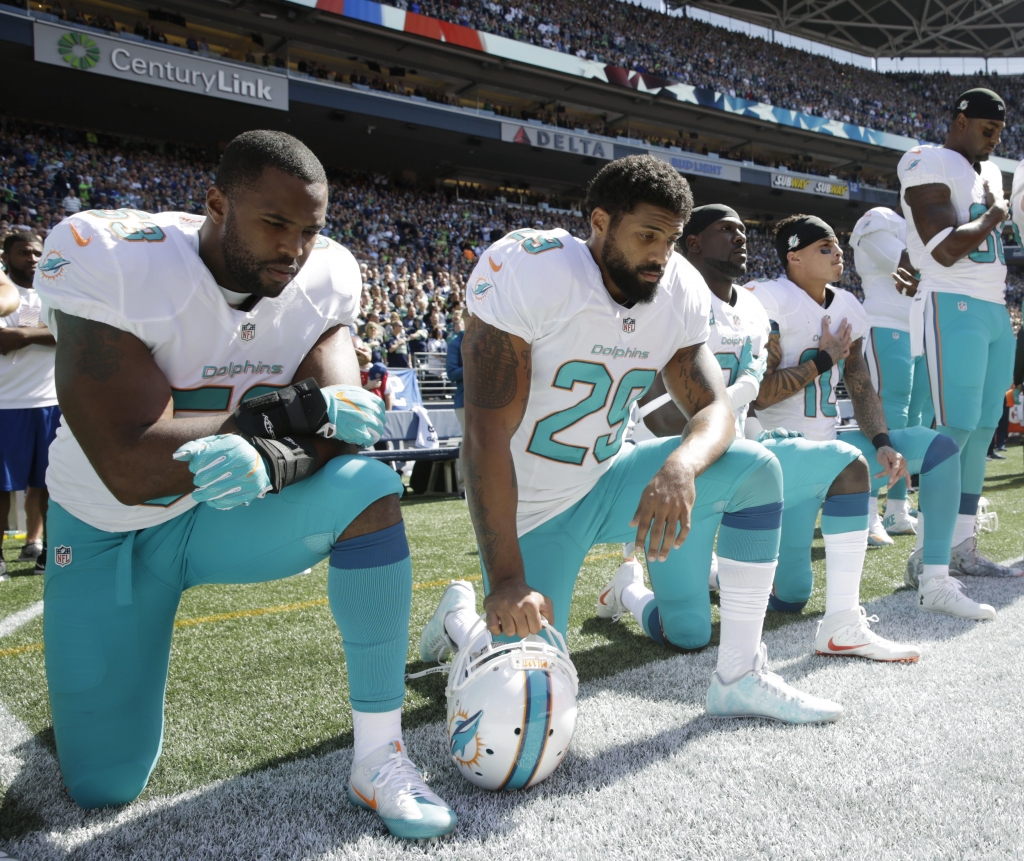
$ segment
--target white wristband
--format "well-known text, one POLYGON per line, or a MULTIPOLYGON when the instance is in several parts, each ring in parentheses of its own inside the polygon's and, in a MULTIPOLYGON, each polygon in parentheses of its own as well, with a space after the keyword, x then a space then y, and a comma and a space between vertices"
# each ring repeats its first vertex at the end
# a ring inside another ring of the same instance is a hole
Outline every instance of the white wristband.
POLYGON ((953 227, 949 227, 937 233, 925 246, 926 253, 932 254, 935 248, 949 235, 953 232, 954 228, 953 227))

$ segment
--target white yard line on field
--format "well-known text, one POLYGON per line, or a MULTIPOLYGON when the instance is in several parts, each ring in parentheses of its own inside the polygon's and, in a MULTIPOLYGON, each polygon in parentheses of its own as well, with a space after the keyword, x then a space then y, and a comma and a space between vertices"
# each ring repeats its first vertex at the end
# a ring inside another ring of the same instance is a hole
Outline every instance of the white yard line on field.
POLYGON ((27 608, 0 620, 0 638, 8 636, 43 613, 43 601, 41 600, 34 603, 27 608))

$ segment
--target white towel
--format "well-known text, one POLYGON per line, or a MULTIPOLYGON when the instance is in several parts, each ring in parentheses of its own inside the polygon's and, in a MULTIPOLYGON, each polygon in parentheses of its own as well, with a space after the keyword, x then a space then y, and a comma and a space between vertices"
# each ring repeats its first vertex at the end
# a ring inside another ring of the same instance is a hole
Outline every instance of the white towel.
POLYGON ((435 449, 439 447, 439 440, 438 435, 425 409, 419 405, 414 405, 411 409, 416 414, 418 421, 415 447, 419 449, 435 449))

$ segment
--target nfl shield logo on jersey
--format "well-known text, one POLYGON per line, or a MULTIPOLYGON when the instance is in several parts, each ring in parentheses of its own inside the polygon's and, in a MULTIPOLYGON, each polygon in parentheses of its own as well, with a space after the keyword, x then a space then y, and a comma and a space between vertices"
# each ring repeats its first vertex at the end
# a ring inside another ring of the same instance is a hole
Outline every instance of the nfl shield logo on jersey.
POLYGON ((54 549, 54 561, 57 566, 64 567, 70 564, 72 560, 72 549, 70 546, 60 545, 54 549))
POLYGON ((246 323, 241 325, 241 341, 250 341, 254 339, 255 335, 255 323, 246 323))
POLYGON ((964 301, 959 301, 957 305, 959 311, 963 312, 967 310, 967 303, 964 301))
POLYGON ((635 331, 635 327, 636 323, 635 318, 627 317, 623 319, 622 326, 623 332, 627 334, 631 334, 635 331))

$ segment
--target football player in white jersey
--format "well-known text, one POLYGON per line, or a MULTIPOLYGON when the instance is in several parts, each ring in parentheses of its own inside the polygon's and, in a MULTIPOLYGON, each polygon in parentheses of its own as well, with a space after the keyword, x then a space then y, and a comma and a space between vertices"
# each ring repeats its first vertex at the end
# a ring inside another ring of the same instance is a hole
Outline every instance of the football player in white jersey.
MULTIPOLYGON (((858 220, 850 236, 850 243, 864 294, 863 309, 869 318, 870 328, 864 344, 864 355, 872 381, 881 399, 888 426, 892 429, 922 425, 929 428, 934 418, 929 391, 927 369, 923 356, 912 357, 910 347, 910 311, 916 280, 911 291, 896 284, 892 275, 900 269, 913 273, 906 247, 906 222, 900 213, 886 207, 874 207, 858 220)), ((890 535, 915 534, 916 518, 910 514, 906 481, 900 480, 887 491, 884 523, 879 517, 877 492, 873 492, 869 514, 869 546, 892 545, 890 535)))
POLYGON ((985 473, 987 451, 1002 413, 1003 399, 1012 382, 1015 342, 1004 298, 1006 269, 1001 239, 1002 224, 1009 216, 999 168, 988 160, 1000 140, 1006 113, 1003 99, 988 89, 972 89, 962 94, 954 104, 951 126, 943 146, 918 146, 905 153, 898 166, 904 212, 907 216, 907 244, 911 263, 921 274, 911 313, 913 355, 925 354, 938 431, 956 440, 960 450, 962 486, 950 569, 961 574, 1014 577, 1024 574, 1024 567, 1003 567, 979 555, 975 542, 975 521, 985 473))
MULTIPOLYGON (((809 595, 811 580, 811 547, 819 508, 826 553, 826 610, 815 637, 814 651, 822 655, 861 657, 881 661, 914 662, 921 656, 917 646, 897 644, 875 635, 859 599, 859 584, 864 555, 864 530, 871 479, 867 462, 858 448, 841 441, 812 441, 779 429, 756 436, 778 458, 784 477, 784 509, 778 571, 785 570, 787 582, 802 580, 809 595)), ((767 354, 770 326, 768 315, 751 291, 733 284, 746 273, 746 236, 743 222, 732 208, 714 204, 697 208, 685 228, 681 245, 686 258, 703 277, 711 296, 712 312, 709 345, 721 367, 736 417, 736 435, 742 438, 749 405, 759 394, 759 376, 747 370, 752 343, 763 356, 767 354)), ((665 394, 661 377, 645 397, 655 409, 642 421, 660 437, 681 433, 687 420, 665 394)), ((645 594, 642 570, 637 562, 625 561, 599 599, 598 615, 606 598, 627 592, 627 602, 645 594)), ((841 356, 849 347, 849 337, 835 336, 822 327, 819 349, 831 349, 841 356)), ((774 608, 798 612, 806 601, 779 607, 780 599, 774 594, 768 601, 774 608)), ((706 604, 700 610, 710 612, 706 604)))
POLYGON ((632 541, 646 548, 655 596, 643 613, 645 631, 658 641, 689 649, 705 645, 711 633, 687 616, 697 593, 707 593, 707 555, 717 530, 722 602, 721 649, 706 701, 708 713, 719 717, 760 716, 796 723, 836 720, 840 706, 801 694, 768 670, 760 631, 775 569, 781 513, 781 472, 774 456, 759 444, 735 439, 733 415, 719 367, 707 346, 709 298, 697 272, 673 249, 693 205, 687 182, 665 162, 651 156, 632 156, 606 164, 589 186, 585 206, 592 233, 586 243, 563 231, 516 231, 496 243, 482 256, 469 281, 471 317, 463 343, 466 425, 462 454, 470 507, 484 571, 486 621, 493 636, 522 637, 539 632, 543 615, 564 635, 579 566, 594 543, 632 541), (622 446, 631 405, 646 392, 660 371, 689 423, 683 437, 622 446))
MULTIPOLYGON (((879 396, 872 385, 863 356, 863 340, 869 329, 868 318, 854 294, 829 286, 843 274, 843 253, 831 227, 815 216, 794 215, 777 223, 774 246, 787 275, 776 280, 746 284, 764 306, 772 323, 767 371, 753 408, 765 429, 787 428, 815 441, 837 439, 836 387, 842 377, 851 399, 859 430, 844 433, 842 438, 883 467, 874 477, 875 487, 907 477, 908 467, 920 476, 920 504, 928 519, 918 534, 919 547, 907 562, 907 578, 919 591, 919 606, 926 610, 975 619, 994 619, 994 608, 976 603, 962 593, 960 583, 949 576, 950 549, 959 495, 959 463, 955 441, 922 426, 889 431, 879 396), (847 333, 852 341, 845 359, 821 348, 825 335, 833 330, 847 333)), ((774 587, 779 609, 806 601, 812 585, 802 577, 793 577, 780 566, 774 587)), ((865 501, 865 519, 859 549, 850 544, 849 553, 859 552, 862 561, 867 539, 865 501)), ((808 510, 805 514, 812 523, 816 512, 808 510)))
POLYGON ((165 690, 175 612, 183 590, 204 583, 248 583, 284 578, 329 557, 328 597, 344 642, 353 716, 355 756, 347 795, 353 804, 375 811, 395 836, 427 839, 453 830, 456 816, 424 783, 401 742, 401 718, 411 590, 411 565, 399 504, 402 485, 392 469, 352 452, 377 440, 383 427, 383 401, 362 389, 349 330, 358 308, 362 279, 349 251, 322 236, 329 188, 321 163, 302 142, 282 132, 254 131, 238 136, 227 146, 207 199, 207 216, 127 210, 82 212, 63 221, 48 237, 36 279, 46 320, 57 338, 56 381, 64 419, 50 453, 45 643, 48 686, 58 755, 67 791, 86 808, 128 803, 142 791, 161 750, 165 690))

